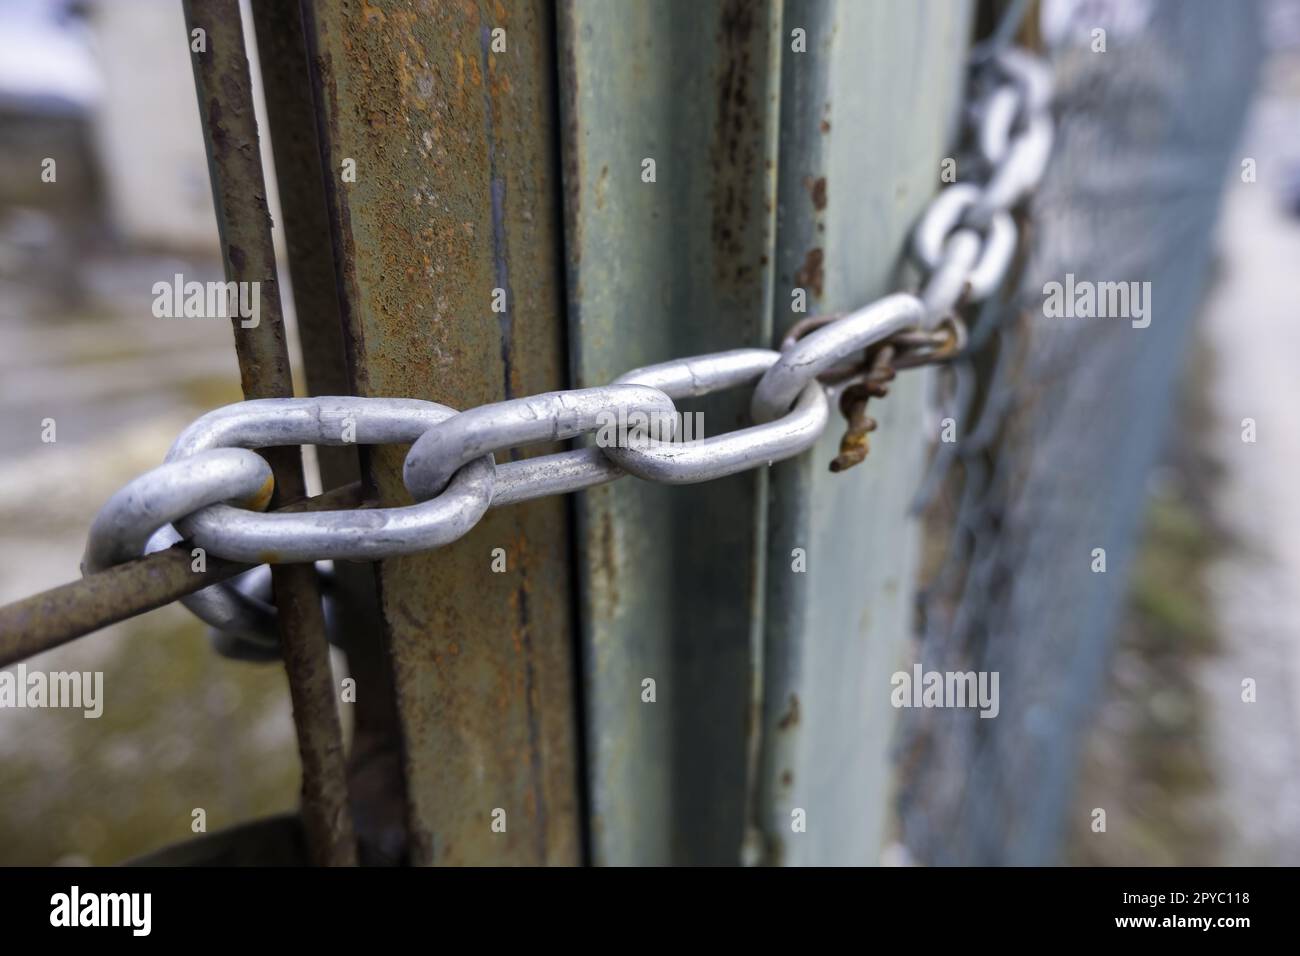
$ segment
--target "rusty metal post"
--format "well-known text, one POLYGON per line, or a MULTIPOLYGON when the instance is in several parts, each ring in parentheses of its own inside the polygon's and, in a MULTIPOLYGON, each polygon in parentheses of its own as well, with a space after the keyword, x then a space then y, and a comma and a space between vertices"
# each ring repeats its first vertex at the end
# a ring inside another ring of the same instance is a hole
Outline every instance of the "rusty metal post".
MULTIPOLYGON (((244 329, 238 316, 232 320, 245 398, 291 397, 293 392, 251 86, 238 0, 185 0, 186 19, 191 35, 191 55, 204 132, 227 281, 260 283, 261 322, 244 329), (201 42, 194 42, 194 30, 202 30, 201 42)), ((356 862, 356 848, 347 798, 342 739, 317 580, 312 565, 281 565, 273 567, 273 584, 301 757, 304 830, 314 863, 346 866, 356 862)), ((265 454, 275 474, 277 499, 302 496, 304 488, 300 455, 296 448, 266 449, 265 454)))
MULTIPOLYGON (((312 395, 344 395, 354 393, 344 342, 329 214, 299 0, 263 0, 251 5, 290 276, 307 392, 312 395)), ((401 765, 401 740, 390 665, 382 642, 374 637, 382 632, 374 564, 339 562, 334 566, 334 634, 346 651, 350 677, 368 690, 352 704, 354 718, 348 758, 349 788, 363 864, 394 864, 404 860, 407 844, 405 786, 401 765)), ((319 446, 317 453, 323 487, 330 489, 358 480, 361 472, 359 455, 369 454, 364 446, 319 446)))
MULTIPOLYGON (((409 396, 465 407, 565 386, 554 89, 553 26, 544 2, 435 4, 418 10, 390 0, 358 7, 338 0, 302 6, 346 343, 356 394, 409 396)), ((552 498, 491 512, 470 535, 446 549, 382 561, 378 573, 384 643, 391 655, 405 756, 412 862, 448 864, 575 863, 580 857, 567 502, 552 498), (493 572, 494 550, 506 562, 503 573, 493 572)), ((385 447, 368 455, 368 476, 385 505, 410 501, 400 476, 405 448, 385 447)))

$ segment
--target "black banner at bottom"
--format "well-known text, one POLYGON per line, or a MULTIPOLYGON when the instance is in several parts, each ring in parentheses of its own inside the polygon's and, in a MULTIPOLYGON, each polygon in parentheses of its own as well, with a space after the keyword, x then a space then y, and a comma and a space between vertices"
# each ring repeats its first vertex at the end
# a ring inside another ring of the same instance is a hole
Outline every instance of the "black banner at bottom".
POLYGON ((579 941, 583 935, 610 943, 609 929, 624 925, 633 940, 678 927, 691 937, 792 931, 804 938, 853 928, 853 933, 916 929, 928 944, 952 940, 1042 939, 1044 934, 1186 941, 1194 936, 1229 944, 1243 933, 1285 930, 1290 923, 1297 871, 1285 869, 1048 869, 628 870, 373 869, 351 870, 261 869, 0 869, 0 909, 7 943, 76 934, 80 943, 154 940, 266 944, 282 937, 297 944, 441 945, 431 931, 454 931, 458 924, 479 937, 579 941))

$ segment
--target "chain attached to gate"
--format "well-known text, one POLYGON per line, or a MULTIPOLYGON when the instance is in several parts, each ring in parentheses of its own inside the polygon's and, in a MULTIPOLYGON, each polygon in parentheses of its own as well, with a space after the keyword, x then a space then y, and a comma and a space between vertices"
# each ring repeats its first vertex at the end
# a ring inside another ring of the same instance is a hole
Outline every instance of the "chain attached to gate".
MULTIPOLYGON (((865 349, 859 366, 833 369, 818 376, 818 380, 829 386, 840 386, 839 407, 849 426, 841 441, 839 453, 830 466, 830 471, 838 473, 864 461, 869 449, 868 434, 878 428, 878 423, 865 413, 868 399, 885 397, 897 371, 950 361, 962 352, 967 339, 965 323, 954 313, 945 317, 936 330, 916 329, 900 332, 865 349)), ((782 344, 784 350, 811 332, 843 317, 838 315, 808 317, 792 326, 782 344)))
MULTIPOLYGON (((471 531, 488 509, 537 497, 573 492, 630 475, 675 485, 711 480, 799 455, 815 445, 829 422, 828 390, 835 391, 848 426, 830 470, 840 472, 864 460, 876 422, 867 413, 869 400, 885 397, 897 371, 948 362, 962 353, 968 335, 958 311, 999 289, 1018 243, 1011 211, 1040 181, 1051 149, 1050 75, 1045 64, 1021 50, 1004 49, 981 58, 971 85, 977 96, 969 112, 977 176, 948 186, 933 198, 913 233, 912 252, 925 277, 917 293, 895 293, 851 313, 810 317, 790 328, 779 351, 750 348, 680 359, 629 372, 608 386, 548 393, 462 411, 414 399, 337 397, 246 401, 213 411, 190 425, 173 446, 164 465, 132 481, 109 500, 92 525, 82 572, 89 574, 185 538, 219 558, 256 563, 378 559, 443 546, 471 531), (294 444, 410 443, 402 477, 415 505, 306 513, 262 513, 271 491, 269 468, 251 449, 294 444), (751 426, 718 436, 679 440, 675 401, 752 383, 751 426), (493 453, 526 444, 561 440, 596 433, 594 446, 497 465, 493 453)), ((254 656, 274 648, 275 612, 255 580, 214 585, 185 599, 187 606, 254 656)))

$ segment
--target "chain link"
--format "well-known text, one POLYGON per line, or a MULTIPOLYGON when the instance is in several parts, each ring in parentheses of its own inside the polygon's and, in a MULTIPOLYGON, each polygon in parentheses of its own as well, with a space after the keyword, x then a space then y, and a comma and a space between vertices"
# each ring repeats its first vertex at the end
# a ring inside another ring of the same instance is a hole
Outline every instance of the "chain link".
MULTIPOLYGON (((1024 51, 1003 47, 981 50, 971 83, 973 103, 968 111, 974 175, 937 193, 917 225, 910 250, 925 279, 916 293, 896 293, 846 315, 810 317, 792 327, 778 351, 745 349, 680 359, 628 372, 607 386, 546 393, 462 411, 415 399, 339 397, 254 400, 227 406, 200 417, 180 435, 162 466, 132 481, 109 500, 92 524, 82 573, 89 574, 185 538, 221 558, 254 563, 379 559, 440 547, 468 533, 490 508, 550 495, 575 492, 628 475, 671 485, 707 481, 802 454, 816 443, 829 424, 828 388, 834 388, 849 426, 831 470, 840 471, 864 460, 875 421, 866 414, 868 400, 884 397, 897 370, 950 362, 966 350, 966 329, 958 310, 993 295, 1006 277, 1019 237, 1010 211, 1038 184, 1051 151, 1050 76, 1046 65, 1024 51), (411 444, 402 473, 415 505, 304 513, 262 511, 271 499, 272 478, 256 448, 305 444, 411 444), (675 401, 752 383, 751 426, 720 435, 680 441, 675 401), (533 443, 572 439, 599 430, 595 446, 496 465, 493 454, 533 443)), ((262 568, 186 597, 185 605, 219 631, 222 653, 261 659, 276 652, 275 617, 262 568)), ((973 387, 961 375, 949 403, 967 404, 973 387)), ((933 473, 921 494, 933 493, 933 473)))
MULTIPOLYGON (((646 480, 670 484, 686 484, 712 480, 793 457, 813 446, 825 428, 830 416, 825 392, 817 382, 809 382, 796 393, 775 420, 756 419, 755 425, 722 435, 673 443, 655 440, 605 448, 606 453, 628 472, 646 480)), ((617 381, 650 384, 674 398, 696 397, 758 380, 761 386, 784 358, 781 352, 759 349, 740 349, 646 367, 625 374, 617 381)))

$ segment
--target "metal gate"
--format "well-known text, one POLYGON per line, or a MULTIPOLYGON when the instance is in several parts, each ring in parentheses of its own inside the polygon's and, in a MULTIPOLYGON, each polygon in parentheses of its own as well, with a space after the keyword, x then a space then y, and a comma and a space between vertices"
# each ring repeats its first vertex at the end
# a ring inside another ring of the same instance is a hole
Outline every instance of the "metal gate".
MULTIPOLYGON (((956 131, 973 10, 967 0, 660 0, 626 5, 590 0, 440 3, 260 0, 250 8, 270 128, 259 131, 237 0, 187 0, 189 29, 206 31, 208 49, 192 55, 229 280, 278 281, 257 136, 272 140, 309 394, 418 398, 462 408, 563 388, 606 384, 625 370, 682 355, 775 344, 802 313, 848 310, 898 287, 905 239, 935 189, 956 131)), ((309 564, 277 564, 274 584, 304 770, 303 826, 312 860, 335 864, 360 861, 454 864, 874 863, 886 834, 892 713, 886 689, 908 637, 919 540, 908 511, 923 468, 922 380, 900 381, 882 409, 870 459, 846 476, 829 474, 835 435, 797 459, 696 487, 670 488, 631 479, 490 512, 464 539, 435 551, 336 567, 332 589, 350 672, 362 685, 346 765, 316 580, 309 564)), ((0 659, 7 663, 238 573, 247 566, 215 559, 194 576, 180 551, 160 552, 4 609, 0 659)), ((297 453, 272 450, 280 507, 408 504, 401 446, 343 446, 322 450, 323 497, 305 503, 297 453)), ((283 325, 275 294, 255 335, 236 334, 246 397, 293 394, 283 325)), ((745 416, 739 394, 722 394, 686 407, 727 431, 745 416)), ((557 450, 545 443, 509 453, 518 460, 557 450)))

